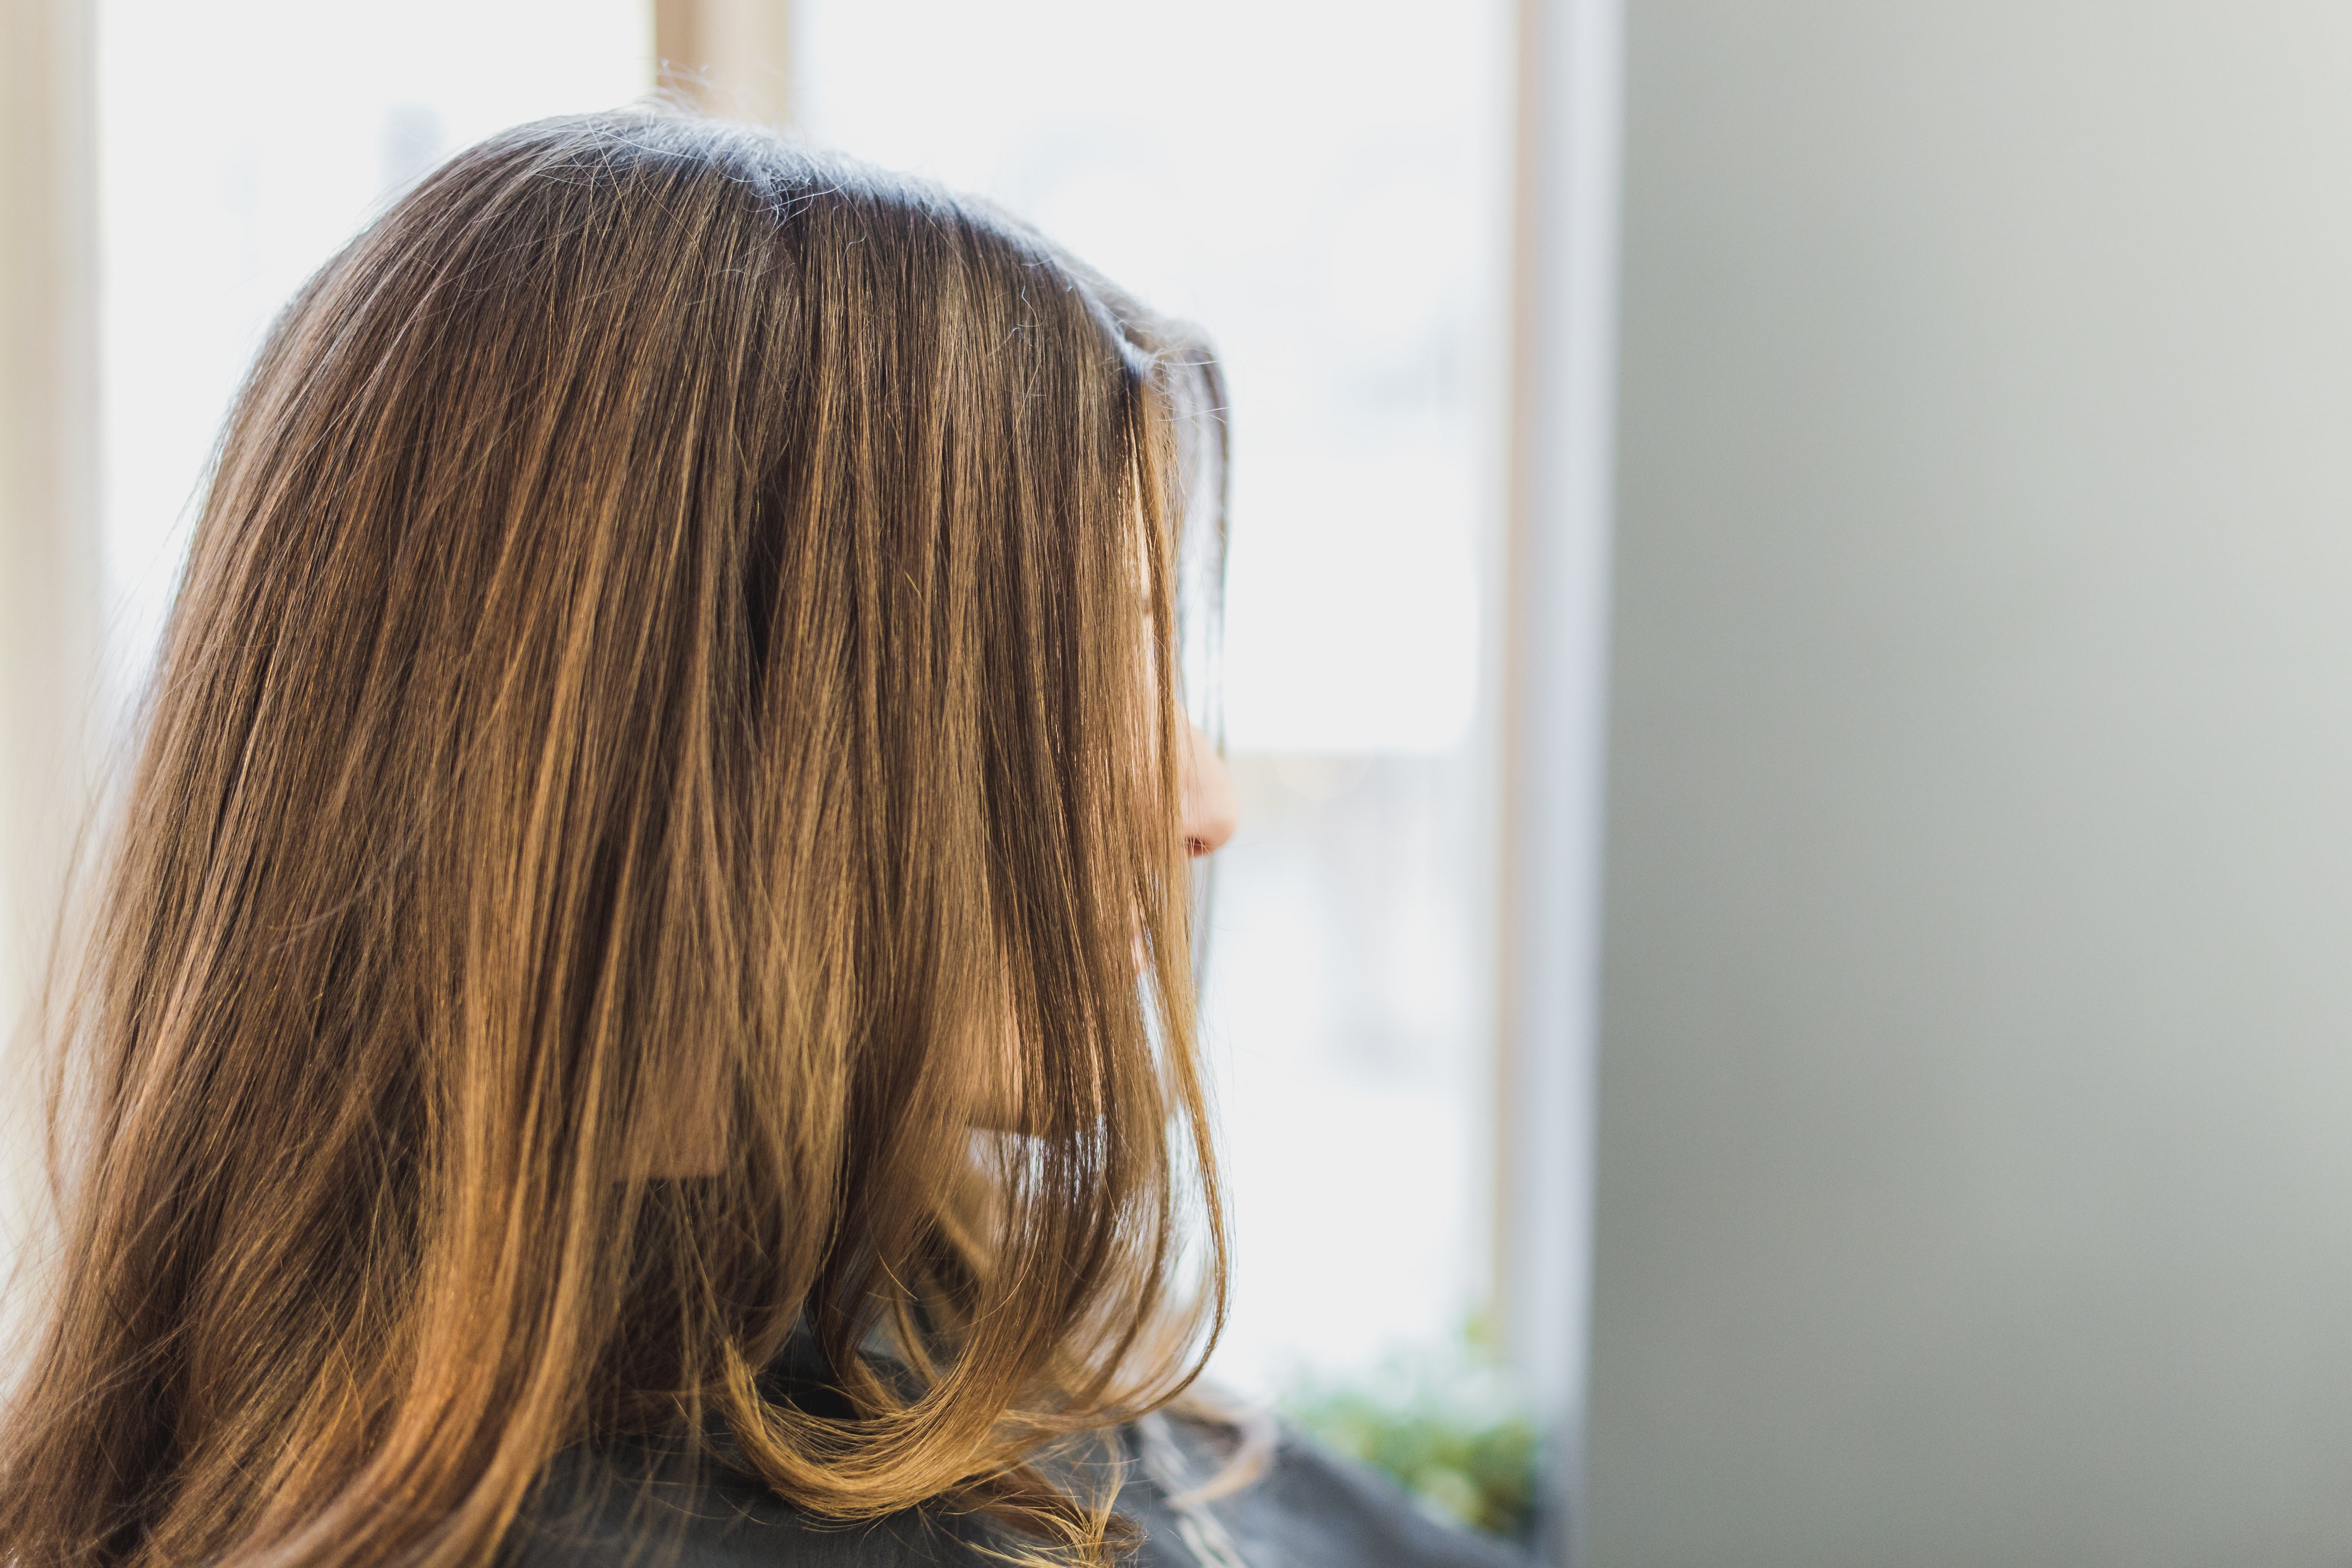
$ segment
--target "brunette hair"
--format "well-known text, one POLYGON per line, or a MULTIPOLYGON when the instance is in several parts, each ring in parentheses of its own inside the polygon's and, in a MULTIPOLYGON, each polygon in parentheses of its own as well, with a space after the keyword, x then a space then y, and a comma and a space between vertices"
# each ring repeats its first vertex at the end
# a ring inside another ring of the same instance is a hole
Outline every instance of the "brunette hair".
POLYGON ((652 110, 536 122, 459 153, 385 213, 308 284, 271 332, 225 431, 74 977, 49 1029, 58 1223, 35 1341, 0 1424, 0 1563, 35 1564, 487 1563, 553 1455, 618 1432, 723 1433, 728 1458, 814 1515, 865 1519, 929 1502, 995 1518, 1014 1552, 1092 1562, 1116 1542, 1105 1499, 1075 1496, 1045 1468, 1056 1439, 1142 1414, 1184 1387, 1223 1319, 1226 1246, 1191 1011, 1189 881, 1179 824, 1181 612, 1194 548, 1222 556, 1220 396, 1207 352, 1021 225, 972 202, 740 127, 652 110), (850 1415, 819 1415, 765 1393, 759 1375, 796 1333, 821 1345, 850 1415))

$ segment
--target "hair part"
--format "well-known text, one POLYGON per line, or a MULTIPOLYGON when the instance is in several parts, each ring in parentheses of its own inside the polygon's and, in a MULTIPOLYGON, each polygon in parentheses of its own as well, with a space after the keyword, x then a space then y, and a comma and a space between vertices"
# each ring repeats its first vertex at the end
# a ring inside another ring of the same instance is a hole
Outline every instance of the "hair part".
POLYGON ((1151 1410, 1186 1385, 1223 1320, 1226 1242, 1191 1008, 1189 895, 1176 778, 1188 515, 1221 539, 1221 398, 1206 351, 1003 215, 931 188, 719 122, 645 110, 533 123, 460 152, 314 277, 271 332, 223 435, 75 978, 51 1028, 58 1231, 36 1349, 0 1418, 0 1560, 30 1564, 487 1563, 554 1454, 623 1433, 683 1433, 819 1517, 862 1520, 927 1503, 988 1514, 1020 1551, 1090 1561, 1116 1543, 1107 1500, 1073 1497, 1041 1463, 1059 1440, 1151 1410), (760 1375, 797 1332, 815 1338, 850 1413, 824 1417, 763 1393, 760 1375))

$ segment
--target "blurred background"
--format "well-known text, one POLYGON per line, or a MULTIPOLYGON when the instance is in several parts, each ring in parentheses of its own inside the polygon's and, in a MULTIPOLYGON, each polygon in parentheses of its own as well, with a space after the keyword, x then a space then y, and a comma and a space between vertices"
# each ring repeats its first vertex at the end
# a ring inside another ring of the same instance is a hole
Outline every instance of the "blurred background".
POLYGON ((1229 363, 1235 461, 1223 721, 1246 825, 1220 861, 1204 1009, 1237 1204, 1236 1312, 1216 1375, 1289 1407, 1448 1510, 1590 1565, 2336 1564, 2352 1557, 2352 11, 2315 1, 1465 0, 1459 5, 890 0, 9 0, 0 225, 0 1001, 19 1008, 68 829, 152 653, 222 407, 274 309, 368 215, 448 152, 506 123, 668 91, 1005 202, 1157 306, 1201 320, 1229 363))

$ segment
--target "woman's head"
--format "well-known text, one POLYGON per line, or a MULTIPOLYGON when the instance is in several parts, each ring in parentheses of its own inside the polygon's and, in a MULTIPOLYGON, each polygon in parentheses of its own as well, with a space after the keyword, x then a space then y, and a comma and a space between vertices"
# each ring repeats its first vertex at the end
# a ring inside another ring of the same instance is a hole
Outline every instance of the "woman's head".
POLYGON ((556 1447, 610 1430, 727 1427, 745 1463, 813 1511, 857 1517, 944 1496, 1083 1546, 1100 1524, 1027 1467, 1041 1443, 1168 1396, 1222 1307, 1223 1244, 1189 1010, 1186 755, 1178 615, 1213 612, 1178 581, 1214 582, 1220 409, 1206 354, 1016 223, 929 188, 710 121, 632 112, 525 126, 454 158, 323 268, 276 327, 227 428, 151 700, 140 760, 63 1040, 66 1200, 48 1336, 0 1433, 0 1557, 28 1561, 479 1561, 556 1447), (752 1377, 799 1323, 824 1344, 856 1416, 829 1422, 766 1400, 752 1377))

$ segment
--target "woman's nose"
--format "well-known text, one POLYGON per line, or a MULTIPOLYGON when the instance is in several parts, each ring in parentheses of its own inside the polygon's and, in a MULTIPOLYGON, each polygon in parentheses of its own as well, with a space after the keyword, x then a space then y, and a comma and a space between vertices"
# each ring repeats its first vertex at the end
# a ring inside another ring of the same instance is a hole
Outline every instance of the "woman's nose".
POLYGON ((1229 773, 1212 744, 1197 726, 1187 725, 1183 774, 1182 828, 1189 854, 1198 857, 1214 852, 1231 839, 1238 825, 1237 800, 1229 773))

